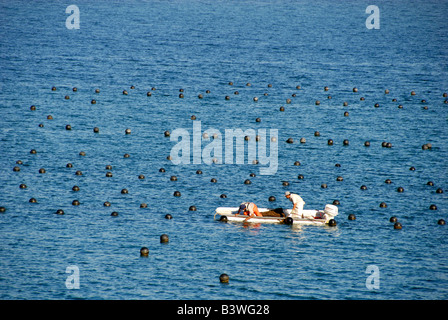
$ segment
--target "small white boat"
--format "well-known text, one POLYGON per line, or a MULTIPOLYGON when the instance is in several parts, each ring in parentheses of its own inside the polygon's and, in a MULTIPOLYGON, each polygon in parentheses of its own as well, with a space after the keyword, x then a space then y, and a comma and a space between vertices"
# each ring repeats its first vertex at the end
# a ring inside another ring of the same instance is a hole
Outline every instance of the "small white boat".
POLYGON ((236 215, 240 207, 220 207, 216 208, 214 218, 216 221, 216 216, 219 215, 219 220, 222 221, 246 222, 253 223, 267 223, 311 225, 326 225, 335 226, 336 222, 334 218, 338 215, 338 209, 336 205, 327 204, 324 210, 303 210, 304 218, 292 215, 290 218, 288 216, 292 209, 285 209, 279 208, 275 209, 263 208, 258 208, 260 213, 264 216, 260 217, 253 217, 247 220, 248 216, 242 214, 236 215))

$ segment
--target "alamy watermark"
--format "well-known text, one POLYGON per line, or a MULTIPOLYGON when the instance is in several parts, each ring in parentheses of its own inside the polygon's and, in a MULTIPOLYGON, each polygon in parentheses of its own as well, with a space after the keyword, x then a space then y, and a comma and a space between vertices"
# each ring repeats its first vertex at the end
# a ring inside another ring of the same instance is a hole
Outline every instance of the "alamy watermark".
POLYGON ((380 29, 380 11, 377 5, 370 5, 366 8, 365 12, 366 14, 370 14, 367 18, 365 22, 366 28, 369 29, 380 29))
POLYGON ((67 289, 79 289, 80 287, 80 275, 78 266, 74 265, 70 265, 72 266, 67 266, 66 271, 66 273, 70 274, 66 279, 65 284, 67 289))
POLYGON ((192 136, 186 128, 175 129, 170 135, 170 140, 178 142, 171 150, 170 154, 172 163, 176 165, 183 164, 220 164, 245 164, 245 145, 247 140, 247 164, 260 164, 260 175, 273 175, 277 172, 278 166, 278 129, 269 129, 270 136, 268 140, 266 129, 247 129, 244 131, 241 129, 225 129, 224 138, 224 157, 223 154, 223 135, 219 130, 212 128, 208 129, 202 134, 201 121, 194 121, 192 136), (211 141, 203 147, 202 149, 202 141, 211 141), (267 153, 267 143, 269 139, 269 156, 267 153), (236 143, 234 149, 234 140, 236 143))
POLYGON ((370 274, 369 275, 366 280, 366 288, 369 290, 374 290, 374 289, 378 290, 380 287, 380 272, 378 266, 374 265, 368 265, 366 269, 366 274, 370 274))
POLYGON ((65 25, 67 29, 80 29, 80 12, 78 6, 74 5, 69 5, 66 9, 66 13, 68 14, 72 14, 66 19, 65 25))

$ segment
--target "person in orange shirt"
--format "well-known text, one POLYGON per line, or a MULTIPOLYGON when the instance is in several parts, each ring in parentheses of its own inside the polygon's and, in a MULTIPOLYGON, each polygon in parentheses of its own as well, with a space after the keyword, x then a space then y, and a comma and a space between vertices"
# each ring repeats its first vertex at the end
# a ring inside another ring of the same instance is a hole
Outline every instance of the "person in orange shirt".
POLYGON ((260 213, 256 204, 252 202, 242 202, 240 206, 238 212, 235 214, 237 215, 241 213, 249 216, 244 220, 247 221, 253 217, 258 216, 262 217, 262 214, 260 213))

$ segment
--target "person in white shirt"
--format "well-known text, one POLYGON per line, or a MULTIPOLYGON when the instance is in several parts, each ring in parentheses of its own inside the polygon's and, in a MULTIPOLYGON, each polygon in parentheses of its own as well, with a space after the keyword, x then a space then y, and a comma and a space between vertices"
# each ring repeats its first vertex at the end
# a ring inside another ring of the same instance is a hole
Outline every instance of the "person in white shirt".
POLYGON ((290 217, 292 216, 302 218, 308 218, 308 216, 304 216, 303 212, 303 208, 305 204, 305 201, 297 194, 292 193, 288 191, 286 192, 285 193, 285 197, 290 200, 293 204, 293 208, 288 216, 290 217))

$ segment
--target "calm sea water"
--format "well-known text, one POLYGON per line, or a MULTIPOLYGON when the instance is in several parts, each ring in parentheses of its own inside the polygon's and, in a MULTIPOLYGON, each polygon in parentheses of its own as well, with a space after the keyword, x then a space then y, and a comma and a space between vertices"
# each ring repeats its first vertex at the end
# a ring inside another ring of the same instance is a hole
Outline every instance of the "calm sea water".
POLYGON ((447 1, 375 1, 380 10, 380 30, 370 30, 365 27, 367 1, 358 1, 123 1, 58 1, 54 2, 0 1, 0 206, 7 210, 0 214, 0 299, 10 299, 448 299, 447 226, 438 224, 438 219, 448 219, 448 107, 442 94, 448 91, 447 1), (223 133, 228 129, 278 130, 278 170, 275 175, 260 175, 259 166, 250 164, 174 164, 166 159, 176 142, 164 136, 164 131, 183 128, 192 133, 194 114, 204 130, 212 127, 223 133), (283 195, 286 190, 300 193, 309 209, 322 209, 328 203, 340 201, 336 227, 265 225, 221 223, 212 218, 217 206, 236 206, 243 201, 253 201, 261 207, 292 207, 283 195), (80 30, 67 30, 65 8, 76 3, 80 12, 80 30), (80 289, 66 288, 67 266, 78 266, 80 289), (377 266, 376 288, 370 288, 368 266, 377 266), (404 227, 396 231, 388 219, 395 215, 404 227), (218 282, 221 273, 230 275, 229 285, 218 282), (149 257, 140 257, 140 247, 149 247, 149 257), (159 236, 169 234, 169 244, 160 244, 159 236), (424 143, 432 143, 432 150, 421 150, 424 143), (383 141, 392 143, 392 148, 382 148, 383 141), (57 209, 64 209, 65 215, 55 215, 57 209), (356 220, 348 220, 348 214, 356 214, 356 220), (178 98, 181 87, 185 98, 178 98), (81 191, 71 191, 76 184, 81 191), (164 219, 169 212, 174 219, 164 219), (284 142, 293 137, 294 144, 284 142))

